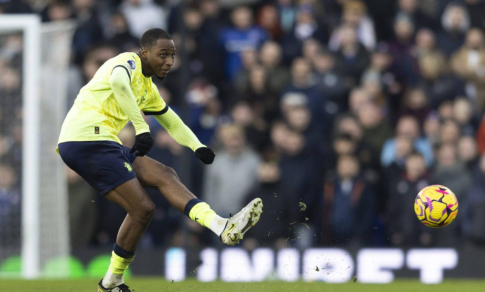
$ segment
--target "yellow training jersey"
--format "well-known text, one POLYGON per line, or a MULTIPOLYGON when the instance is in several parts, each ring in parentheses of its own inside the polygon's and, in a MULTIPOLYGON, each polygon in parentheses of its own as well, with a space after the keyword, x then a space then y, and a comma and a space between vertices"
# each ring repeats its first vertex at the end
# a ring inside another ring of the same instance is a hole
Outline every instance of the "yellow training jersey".
POLYGON ((139 109, 146 114, 163 114, 168 108, 160 95, 156 86, 152 81, 151 77, 145 77, 142 73, 141 61, 139 57, 136 53, 123 53, 105 62, 98 70, 91 81, 81 89, 73 105, 63 123, 58 143, 73 141, 92 141, 109 140, 121 143, 117 135, 129 120, 118 103, 114 95, 109 82, 110 76, 114 68, 120 66, 126 69, 127 73, 130 77, 132 91, 136 99, 139 109))

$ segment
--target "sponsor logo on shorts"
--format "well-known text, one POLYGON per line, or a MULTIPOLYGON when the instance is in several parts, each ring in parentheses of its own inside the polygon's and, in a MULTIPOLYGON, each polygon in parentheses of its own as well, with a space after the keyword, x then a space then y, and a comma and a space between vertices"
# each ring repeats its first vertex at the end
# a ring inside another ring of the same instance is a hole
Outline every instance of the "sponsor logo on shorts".
POLYGON ((132 173, 132 168, 130 164, 126 162, 125 161, 124 165, 130 173, 131 171, 132 173))

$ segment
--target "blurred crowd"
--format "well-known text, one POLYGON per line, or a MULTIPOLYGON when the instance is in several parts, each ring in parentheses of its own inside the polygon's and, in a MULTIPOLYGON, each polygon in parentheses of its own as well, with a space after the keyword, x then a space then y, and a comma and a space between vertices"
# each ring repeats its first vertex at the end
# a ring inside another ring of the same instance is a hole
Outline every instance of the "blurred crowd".
MULTIPOLYGON (((75 20, 78 25, 73 39, 71 64, 69 70, 69 108, 83 84, 89 81, 102 63, 121 52, 139 50, 138 39, 147 28, 160 27, 171 33, 179 54, 170 74, 163 83, 155 80, 164 99, 186 122, 203 143, 216 150, 214 165, 204 167, 175 142, 155 120, 147 117, 156 143, 149 155, 179 172, 195 194, 222 216, 234 214, 253 198, 262 197, 265 207, 262 219, 244 240, 244 247, 378 246, 483 246, 485 242, 485 120, 483 116, 485 108, 485 0, 265 0, 259 1, 95 0, 2 0, 0 10, 4 13, 38 13, 44 22, 75 20), (449 227, 437 230, 423 226, 415 217, 413 205, 418 191, 429 184, 445 185, 455 192, 460 204, 459 216, 449 227)), ((0 125, 0 224, 8 224, 9 214, 19 212, 19 186, 21 131, 20 70, 22 39, 17 34, 1 38, 0 55, 0 125)), ((125 211, 102 199, 74 172, 68 171, 72 247, 101 246, 113 244, 125 211)), ((219 245, 213 235, 172 208, 158 192, 148 191, 158 208, 140 247, 219 245)), ((123 143, 129 147, 134 142, 134 129, 128 125, 119 135, 123 143)))

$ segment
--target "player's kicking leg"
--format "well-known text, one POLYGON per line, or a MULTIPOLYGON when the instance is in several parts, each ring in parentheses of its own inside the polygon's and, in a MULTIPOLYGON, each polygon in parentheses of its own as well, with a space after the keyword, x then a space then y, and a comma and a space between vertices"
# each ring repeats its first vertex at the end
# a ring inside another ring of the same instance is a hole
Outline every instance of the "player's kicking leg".
POLYGON ((195 197, 181 182, 174 170, 146 156, 144 157, 138 157, 133 163, 133 168, 138 179, 142 185, 159 190, 165 197, 175 208, 203 226, 208 228, 214 232, 221 240, 224 244, 232 246, 238 244, 246 232, 259 221, 263 205, 261 199, 258 198, 253 200, 237 214, 229 218, 223 218, 219 216, 212 210, 208 204, 195 197))

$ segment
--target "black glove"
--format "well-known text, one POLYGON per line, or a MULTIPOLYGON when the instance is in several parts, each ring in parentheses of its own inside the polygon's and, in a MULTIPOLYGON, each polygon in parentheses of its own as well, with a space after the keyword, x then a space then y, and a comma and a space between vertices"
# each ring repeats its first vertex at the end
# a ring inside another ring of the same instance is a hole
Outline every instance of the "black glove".
POLYGON ((154 143, 154 139, 153 138, 149 132, 146 132, 135 136, 135 142, 132 148, 129 153, 133 153, 136 151, 135 155, 138 156, 145 156, 151 149, 154 143))
POLYGON ((209 148, 205 147, 201 147, 201 148, 196 149, 195 154, 196 157, 206 164, 212 164, 214 160, 215 156, 215 153, 209 148))

